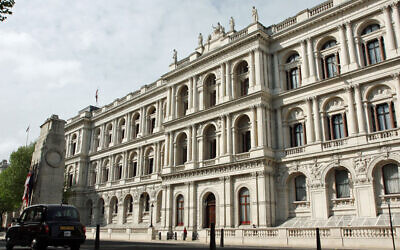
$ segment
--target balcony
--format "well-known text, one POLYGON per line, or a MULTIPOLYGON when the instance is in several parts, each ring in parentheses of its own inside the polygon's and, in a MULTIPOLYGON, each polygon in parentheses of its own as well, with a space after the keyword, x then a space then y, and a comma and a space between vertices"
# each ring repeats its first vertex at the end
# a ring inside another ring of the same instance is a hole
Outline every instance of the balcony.
POLYGON ((303 153, 305 152, 305 146, 299 146, 301 147, 296 147, 290 148, 285 150, 285 155, 287 156, 303 153))
POLYGON ((346 145, 347 145, 348 141, 348 138, 341 138, 343 139, 332 140, 327 142, 323 142, 322 145, 322 150, 331 149, 332 149, 346 145))
POLYGON ((235 157, 236 161, 238 161, 250 158, 250 152, 246 152, 237 154, 236 155, 235 157))
POLYGON ((367 140, 372 142, 385 140, 389 138, 391 138, 398 137, 399 133, 399 129, 397 128, 394 129, 381 131, 371 133, 367 136, 367 140))

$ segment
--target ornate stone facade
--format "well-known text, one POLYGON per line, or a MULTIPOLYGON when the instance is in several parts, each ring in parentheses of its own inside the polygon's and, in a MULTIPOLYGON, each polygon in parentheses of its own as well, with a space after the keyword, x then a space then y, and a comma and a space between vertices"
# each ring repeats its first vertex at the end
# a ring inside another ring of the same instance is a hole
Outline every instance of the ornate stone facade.
POLYGON ((258 22, 258 12, 253 8, 253 23, 237 32, 232 25, 228 32, 219 24, 205 41, 199 36, 198 48, 188 57, 178 61, 176 52, 169 71, 157 81, 100 108, 90 107, 67 121, 66 129, 66 180, 74 194, 70 201, 80 209, 88 225, 100 223, 108 227, 147 228, 150 224, 159 231, 182 231, 185 226, 189 232, 202 232, 213 222, 219 228, 263 228, 288 224, 291 220, 305 218, 309 220, 328 221, 343 215, 359 218, 376 218, 388 212, 387 200, 391 201, 392 211, 400 212, 400 184, 398 167, 400 163, 400 78, 400 21, 398 1, 380 0, 332 0, 305 11, 278 24, 266 27, 258 22))

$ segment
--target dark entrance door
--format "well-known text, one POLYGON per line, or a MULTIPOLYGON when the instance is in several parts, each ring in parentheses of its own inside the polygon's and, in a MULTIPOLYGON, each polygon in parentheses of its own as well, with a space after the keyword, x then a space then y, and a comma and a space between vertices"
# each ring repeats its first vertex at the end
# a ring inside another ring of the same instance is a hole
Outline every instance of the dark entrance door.
POLYGON ((215 198, 215 196, 211 193, 207 196, 206 201, 206 222, 205 224, 206 228, 210 228, 211 227, 211 223, 214 223, 214 226, 216 221, 215 208, 216 203, 215 198))

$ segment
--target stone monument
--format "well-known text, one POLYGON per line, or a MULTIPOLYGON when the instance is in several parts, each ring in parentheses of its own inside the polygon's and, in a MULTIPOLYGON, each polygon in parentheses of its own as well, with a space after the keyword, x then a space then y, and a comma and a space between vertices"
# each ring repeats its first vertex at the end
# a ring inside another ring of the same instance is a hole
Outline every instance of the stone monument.
POLYGON ((58 115, 53 115, 47 119, 41 127, 40 136, 35 146, 35 150, 32 157, 31 166, 31 171, 33 174, 33 185, 30 198, 30 205, 39 204, 58 204, 62 202, 63 189, 64 185, 64 166, 65 144, 65 137, 64 133, 65 121, 58 118, 58 115))

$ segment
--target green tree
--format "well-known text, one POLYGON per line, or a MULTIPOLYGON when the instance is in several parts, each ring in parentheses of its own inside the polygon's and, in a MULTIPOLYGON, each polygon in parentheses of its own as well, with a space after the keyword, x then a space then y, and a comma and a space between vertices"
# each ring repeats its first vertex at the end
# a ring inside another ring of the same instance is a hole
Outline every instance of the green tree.
POLYGON ((0 225, 2 225, 1 219, 3 214, 7 212, 11 212, 16 210, 21 207, 25 181, 30 167, 32 156, 34 149, 34 144, 30 144, 32 145, 19 147, 18 150, 13 152, 10 156, 10 163, 9 167, 0 173, 0 225))
POLYGON ((0 0, 0 22, 3 21, 7 18, 6 15, 11 15, 12 13, 11 8, 14 6, 15 2, 14 0, 0 0))

